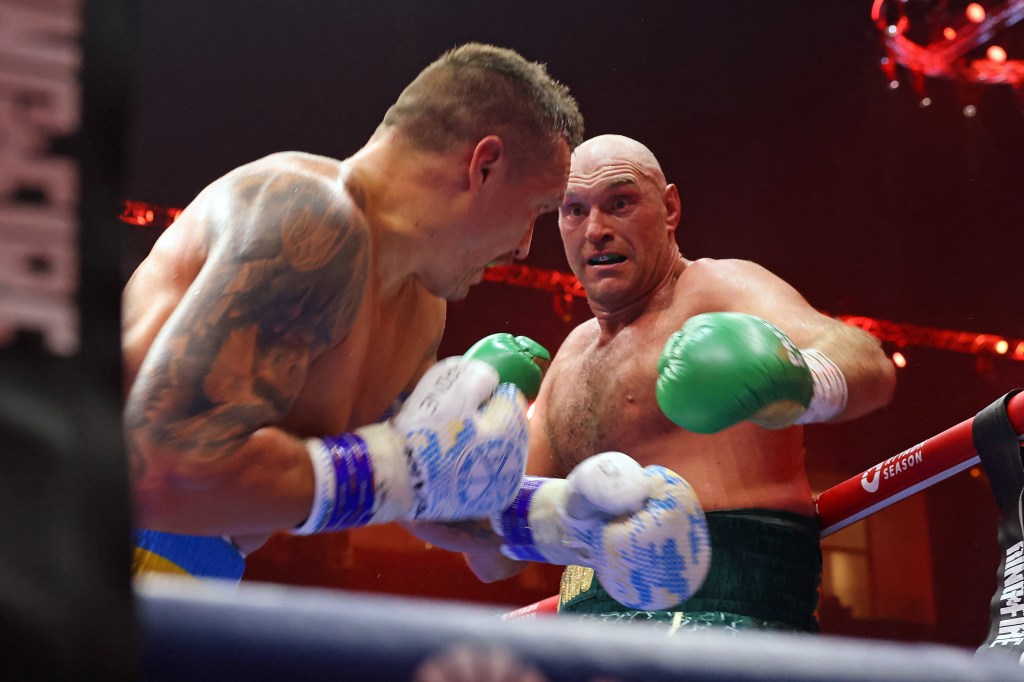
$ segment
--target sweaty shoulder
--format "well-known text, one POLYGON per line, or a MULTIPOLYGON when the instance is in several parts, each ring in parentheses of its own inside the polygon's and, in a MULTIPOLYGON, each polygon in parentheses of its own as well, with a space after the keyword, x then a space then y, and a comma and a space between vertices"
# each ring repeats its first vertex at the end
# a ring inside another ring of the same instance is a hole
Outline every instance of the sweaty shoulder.
POLYGON ((297 152, 285 152, 270 155, 234 170, 215 183, 198 200, 196 220, 202 224, 210 246, 201 277, 231 300, 236 317, 242 307, 245 317, 262 327, 264 335, 299 335, 314 355, 346 335, 362 300, 369 270, 371 242, 358 191, 345 183, 345 168, 340 161, 297 152))
POLYGON ((706 282, 718 286, 742 286, 745 278, 756 277, 768 272, 765 268, 751 261, 739 259, 724 259, 702 258, 690 262, 685 271, 686 276, 698 283, 706 282))
POLYGON ((337 160, 299 152, 282 152, 272 154, 237 168, 220 179, 197 198, 206 212, 229 207, 233 210, 231 215, 211 215, 219 219, 218 226, 228 228, 262 227, 270 221, 243 222, 236 219, 237 211, 273 210, 277 216, 292 218, 322 216, 320 224, 326 227, 334 220, 340 223, 348 222, 362 211, 362 197, 360 191, 345 182, 346 176, 344 164, 337 160))
POLYGON ((185 247, 178 235, 190 235, 188 243, 205 242, 203 257, 195 257, 197 273, 185 286, 175 282, 169 267, 158 265, 145 268, 151 287, 133 289, 136 300, 144 293, 174 287, 174 295, 157 299, 158 309, 150 316, 141 302, 134 329, 128 336, 137 368, 125 417, 132 438, 160 440, 208 453, 223 453, 262 425, 278 423, 289 410, 304 387, 310 365, 349 334, 365 297, 371 262, 369 226, 344 184, 344 167, 338 162, 292 153, 272 155, 231 172, 204 190, 168 231, 165 254, 185 247))
POLYGON ((694 307, 700 310, 729 310, 737 302, 737 298, 744 298, 752 294, 759 284, 775 277, 766 269, 752 261, 737 259, 721 259, 703 258, 690 262, 677 282, 677 292, 689 307, 694 307))
POLYGON ((571 357, 576 354, 581 352, 593 343, 599 337, 600 329, 596 318, 592 318, 575 327, 565 338, 559 348, 554 358, 553 367, 560 357, 564 359, 571 357))

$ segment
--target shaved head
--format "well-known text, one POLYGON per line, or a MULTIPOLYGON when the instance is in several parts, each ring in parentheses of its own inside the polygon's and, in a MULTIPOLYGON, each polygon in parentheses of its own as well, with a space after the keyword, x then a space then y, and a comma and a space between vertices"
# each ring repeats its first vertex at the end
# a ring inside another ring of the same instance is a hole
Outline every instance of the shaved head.
POLYGON ((659 162, 649 148, 637 141, 621 135, 602 135, 583 142, 572 154, 568 183, 559 216, 559 228, 569 265, 585 289, 591 309, 596 313, 607 314, 630 310, 639 301, 644 301, 663 288, 680 269, 682 257, 674 234, 680 218, 680 200, 676 185, 667 183, 659 162))
POLYGON ((595 137, 580 144, 573 153, 571 162, 570 177, 586 177, 602 169, 623 165, 631 167, 639 174, 649 180, 659 189, 664 188, 667 183, 659 162, 649 148, 634 139, 620 135, 609 134, 595 137))

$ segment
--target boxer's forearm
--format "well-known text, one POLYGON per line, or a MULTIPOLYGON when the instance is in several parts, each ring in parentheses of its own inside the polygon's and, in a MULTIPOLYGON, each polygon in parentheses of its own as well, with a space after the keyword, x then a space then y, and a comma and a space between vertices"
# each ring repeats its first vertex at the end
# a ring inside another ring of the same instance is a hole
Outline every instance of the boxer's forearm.
POLYGON ((485 362, 451 357, 431 368, 393 419, 336 435, 299 440, 275 427, 259 428, 254 434, 234 436, 228 428, 215 428, 207 418, 190 432, 144 423, 128 432, 133 446, 135 491, 142 507, 140 521, 145 528, 188 534, 238 535, 286 529, 305 535, 404 519, 448 521, 481 518, 504 508, 516 493, 525 467, 527 427, 525 400, 513 385, 498 383, 499 373, 485 362), (455 490, 458 467, 490 473, 491 484, 465 490, 455 490))
POLYGON ((878 339, 860 329, 838 321, 834 321, 813 343, 813 347, 821 351, 841 369, 846 381, 848 393, 846 408, 833 421, 843 421, 855 419, 890 403, 895 387, 895 368, 884 352, 878 339))
POLYGON ((175 450, 168 446, 136 446, 133 453, 133 487, 135 506, 135 522, 138 527, 175 533, 203 535, 239 535, 265 533, 297 527, 308 516, 313 496, 313 471, 304 441, 276 428, 269 427, 258 430, 229 451, 210 457, 205 449, 175 450))
POLYGON ((527 563, 510 559, 501 554, 500 549, 503 539, 494 532, 489 521, 479 520, 451 523, 400 522, 401 526, 420 539, 437 547, 450 551, 463 553, 469 567, 481 582, 492 582, 510 577, 520 572, 527 563))
POLYGON ((503 541, 501 537, 495 533, 488 520, 472 520, 452 523, 420 522, 398 522, 402 527, 425 542, 445 550, 455 552, 479 552, 498 551, 503 541))
POLYGON ((474 574, 481 582, 490 583, 509 578, 521 572, 526 566, 527 562, 513 560, 505 556, 499 551, 495 549, 463 552, 468 566, 474 574))

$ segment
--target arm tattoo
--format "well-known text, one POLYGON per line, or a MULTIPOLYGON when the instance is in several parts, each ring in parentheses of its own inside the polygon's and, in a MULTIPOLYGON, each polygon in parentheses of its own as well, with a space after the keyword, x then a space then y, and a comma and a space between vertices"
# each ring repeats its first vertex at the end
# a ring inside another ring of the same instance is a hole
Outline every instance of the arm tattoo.
MULTIPOLYGON (((349 331, 363 298, 369 263, 369 239, 366 223, 349 198, 323 180, 289 172, 277 174, 244 174, 230 186, 229 212, 224 219, 210 218, 206 221, 210 250, 208 260, 158 337, 137 380, 126 417, 126 430, 133 446, 144 442, 204 458, 224 457, 260 427, 277 422, 287 413, 302 387, 310 363, 319 354, 339 342, 349 331)), ((223 201, 223 195, 213 194, 214 201, 223 201)))

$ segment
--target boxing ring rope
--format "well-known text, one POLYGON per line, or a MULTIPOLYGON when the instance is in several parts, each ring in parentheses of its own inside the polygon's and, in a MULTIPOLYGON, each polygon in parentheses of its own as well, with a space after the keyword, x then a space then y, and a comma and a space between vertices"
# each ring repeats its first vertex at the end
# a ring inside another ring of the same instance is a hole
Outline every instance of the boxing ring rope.
MULTIPOLYGON (((821 536, 825 537, 882 509, 910 496, 978 463, 980 459, 972 439, 972 429, 976 418, 972 417, 910 448, 819 494, 814 500, 821 528, 821 536)), ((1019 438, 1024 433, 1024 392, 1011 397, 1007 405, 1007 414, 1019 438)))
POLYGON ((151 681, 300 680, 431 680, 489 682, 526 679, 535 682, 614 680, 621 681, 758 682, 985 682, 1020 679, 1020 667, 1008 657, 977 658, 961 648, 935 644, 910 644, 780 632, 769 637, 705 631, 667 638, 663 629, 644 623, 603 623, 565 617, 503 622, 492 610, 475 605, 416 599, 354 594, 336 590, 254 583, 231 584, 164 576, 136 582, 135 595, 143 639, 145 679, 151 681))
MULTIPOLYGON (((875 465, 816 496, 814 500, 823 538, 832 534, 885 508, 979 463, 980 457, 975 447, 972 433, 976 417, 971 417, 944 431, 875 465)), ((557 612, 557 597, 552 597, 504 614, 507 619, 529 618, 557 612)), ((1019 439, 1024 439, 1024 391, 1009 398, 1006 408, 1008 419, 1019 439)))

